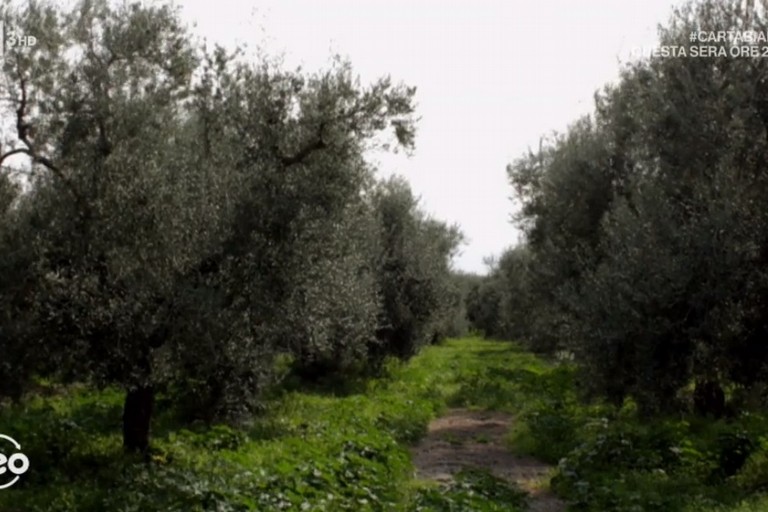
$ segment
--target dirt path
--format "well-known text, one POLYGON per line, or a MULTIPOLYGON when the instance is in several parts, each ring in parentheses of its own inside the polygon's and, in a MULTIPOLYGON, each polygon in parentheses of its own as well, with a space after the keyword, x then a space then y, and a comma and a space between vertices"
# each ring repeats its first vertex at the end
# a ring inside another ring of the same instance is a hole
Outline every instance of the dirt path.
POLYGON ((510 415, 498 412, 472 411, 461 409, 454 409, 430 423, 427 436, 416 446, 412 449, 413 460, 419 478, 441 481, 448 481, 463 467, 475 467, 489 470, 495 475, 517 484, 531 495, 529 511, 534 512, 561 512, 566 510, 565 504, 546 490, 541 488, 548 478, 552 467, 530 457, 514 455, 505 447, 504 438, 508 431, 513 419, 510 415))

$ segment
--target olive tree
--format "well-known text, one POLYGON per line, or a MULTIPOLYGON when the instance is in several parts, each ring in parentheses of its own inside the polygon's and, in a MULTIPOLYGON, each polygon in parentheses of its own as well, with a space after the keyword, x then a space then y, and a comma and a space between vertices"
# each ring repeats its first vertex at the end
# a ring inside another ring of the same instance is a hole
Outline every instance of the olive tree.
POLYGON ((372 354, 374 362, 388 355, 404 359, 410 358, 425 344, 437 341, 444 335, 445 323, 445 314, 457 300, 458 295, 451 278, 451 260, 462 240, 462 236, 458 229, 430 218, 418 207, 418 202, 405 181, 395 176, 379 185, 371 197, 378 225, 379 243, 376 272, 378 288, 383 304, 377 335, 380 342, 372 354))
MULTIPOLYGON (((725 384, 748 390, 766 383, 764 335, 766 331, 766 213, 760 202, 766 191, 765 162, 768 122, 763 60, 714 57, 695 59, 669 59, 653 57, 633 63, 623 71, 621 82, 597 95, 595 119, 575 124, 568 133, 510 168, 510 178, 523 202, 521 220, 533 258, 530 267, 533 296, 548 299, 536 301, 531 317, 554 318, 541 327, 530 321, 533 340, 544 346, 560 343, 575 353, 589 379, 585 379, 592 391, 620 404, 625 397, 633 397, 646 414, 684 405, 677 400, 688 383, 695 383, 694 404, 699 412, 723 413, 725 384)), ((739 2, 704 2, 680 8, 660 35, 662 44, 685 44, 690 30, 725 30, 735 26, 766 30, 764 12, 745 12, 739 2)))
POLYGON ((10 215, 16 228, 3 236, 2 248, 20 257, 3 264, 28 267, 23 279, 3 284, 2 299, 24 315, 3 318, 1 351, 18 360, 36 361, 24 369, 102 385, 118 385, 127 390, 123 418, 124 446, 129 450, 147 451, 155 393, 164 386, 200 392, 197 408, 215 414, 252 403, 270 375, 273 354, 285 351, 302 359, 356 359, 367 352, 378 318, 378 298, 366 221, 364 195, 373 178, 361 155, 376 133, 390 128, 397 142, 408 149, 413 146, 412 89, 381 79, 369 87, 359 86, 346 62, 313 76, 280 70, 271 63, 249 64, 219 48, 209 53, 199 50, 171 7, 115 6, 100 1, 83 2, 70 11, 35 3, 5 20, 39 39, 35 48, 14 50, 4 62, 3 116, 16 130, 3 144, 0 164, 25 156, 30 169, 29 188, 10 215))

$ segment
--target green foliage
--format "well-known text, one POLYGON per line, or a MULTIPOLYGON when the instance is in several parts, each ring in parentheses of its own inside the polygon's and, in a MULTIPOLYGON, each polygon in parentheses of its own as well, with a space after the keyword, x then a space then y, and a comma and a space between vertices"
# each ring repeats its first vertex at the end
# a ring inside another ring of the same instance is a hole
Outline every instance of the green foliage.
POLYGON ((736 484, 741 488, 747 491, 752 492, 766 491, 768 488, 768 440, 764 436, 758 439, 757 445, 740 468, 734 479, 736 484))
POLYGON ((436 488, 432 487, 423 487, 418 489, 411 509, 415 512, 461 512, 465 511, 482 512, 496 512, 524 510, 526 503, 525 494, 507 482, 496 477, 486 471, 475 469, 464 469, 457 474, 454 481, 436 488))
POLYGON ((522 421, 513 434, 513 443, 522 451, 536 455, 545 461, 556 464, 564 454, 569 452, 574 446, 574 432, 583 427, 583 414, 579 409, 572 389, 561 390, 551 388, 551 383, 571 382, 570 375, 560 374, 541 376, 536 379, 543 384, 541 395, 529 403, 521 416, 522 421))
POLYGON ((415 139, 414 89, 383 78, 362 86, 349 63, 334 59, 327 70, 312 74, 281 69, 276 62, 247 63, 240 52, 200 48, 171 5, 114 4, 100 0, 66 7, 40 2, 2 12, 5 23, 37 38, 37 45, 3 61, 1 117, 17 129, 2 140, 0 193, 0 393, 18 400, 34 376, 125 388, 125 448, 147 451, 153 396, 160 390, 191 421, 242 420, 263 407, 264 392, 281 376, 274 373, 276 359, 290 357, 297 373, 307 380, 370 373, 390 354, 411 358, 420 347, 443 336, 458 296, 451 281, 450 260, 461 238, 458 231, 424 215, 404 181, 378 184, 363 152, 388 131, 398 149, 413 150, 415 139), (31 177, 22 193, 11 173, 10 159, 25 158, 31 177))
POLYGON ((744 500, 738 504, 731 506, 720 506, 708 504, 699 504, 695 503, 687 509, 690 512, 694 512, 698 510, 702 510, 706 512, 760 512, 764 510, 768 507, 768 498, 757 496, 747 500, 744 500))
MULTIPOLYGON (((50 396, 30 398, 0 413, 0 430, 19 439, 30 458, 32 469, 10 493, 0 493, 0 509, 61 512, 194 510, 198 511, 345 510, 387 511, 394 510, 522 510, 523 493, 483 472, 467 471, 444 493, 412 486, 413 471, 405 444, 419 439, 459 385, 466 368, 476 372, 490 361, 540 365, 534 358, 502 344, 469 339, 428 348, 407 364, 394 360, 387 361, 383 377, 362 383, 361 392, 338 396, 320 391, 276 390, 264 413, 236 427, 179 424, 172 409, 163 410, 156 423, 155 439, 148 462, 122 453, 115 427, 120 421, 120 390, 93 391, 81 386, 51 390, 50 396)), ((164 407, 173 402, 161 396, 159 402, 164 407)))
MULTIPOLYGON (((595 113, 574 122, 565 132, 542 140, 538 149, 508 165, 507 173, 519 206, 516 222, 526 235, 522 245, 506 251, 467 299, 467 311, 476 328, 493 337, 523 340, 534 352, 562 353, 576 360, 583 390, 618 407, 630 398, 645 417, 693 411, 716 417, 766 407, 763 389, 768 381, 765 337, 768 332, 768 259, 768 217, 762 201, 768 190, 765 171, 768 125, 768 104, 764 99, 765 81, 754 78, 766 70, 764 60, 727 58, 675 59, 652 57, 626 64, 618 82, 595 94, 595 113), (748 389, 753 399, 748 404, 731 396, 727 408, 724 403, 729 388, 748 389)), ((679 8, 660 32, 661 44, 685 45, 691 30, 723 31, 735 26, 761 31, 768 27, 765 11, 745 10, 739 1, 718 2, 706 0, 679 8)))
POLYGON ((752 493, 765 491, 767 416, 752 413, 721 420, 679 416, 642 421, 632 400, 618 408, 604 404, 584 404, 578 399, 575 368, 545 362, 513 344, 467 339, 430 347, 408 363, 388 360, 383 377, 362 383, 357 391, 337 395, 319 388, 311 392, 283 390, 269 402, 264 414, 236 427, 179 426, 171 409, 160 416, 149 464, 123 454, 114 427, 120 420, 120 391, 93 392, 81 387, 50 390, 53 396, 29 398, 0 414, 0 430, 19 439, 32 462, 32 469, 11 493, 0 494, 1 509, 74 511, 107 510, 350 510, 524 510, 525 502, 522 492, 486 473, 468 469, 452 483, 440 487, 412 481, 413 472, 404 443, 412 443, 422 436, 428 423, 445 405, 496 409, 513 413, 517 418, 509 439, 513 450, 559 463, 551 487, 576 510, 655 510, 672 512, 760 510, 765 501, 752 493))
POLYGON ((393 177, 374 190, 372 200, 374 213, 378 224, 380 243, 377 259, 377 278, 382 300, 382 313, 377 333, 379 343, 371 350, 374 361, 392 355, 402 359, 407 359, 415 355, 422 346, 438 340, 444 336, 446 317, 451 311, 457 297, 450 271, 450 261, 462 239, 461 234, 457 228, 429 218, 418 208, 418 202, 403 178, 393 177))
POLYGON ((499 280, 488 278, 479 283, 475 284, 469 292, 466 299, 467 306, 467 316, 473 328, 489 338, 496 337, 503 337, 502 328, 500 324, 502 323, 501 312, 501 296, 503 292, 500 288, 502 284, 499 280))
POLYGON ((468 297, 476 284, 479 284, 482 280, 481 276, 456 270, 452 273, 451 278, 452 286, 454 290, 453 297, 453 303, 446 311, 446 317, 444 321, 444 335, 451 338, 457 338, 469 335, 474 328, 469 319, 468 312, 468 297))
POLYGON ((540 374, 538 392, 526 401, 511 435, 511 441, 516 450, 558 463, 557 473, 552 480, 552 488, 578 510, 611 510, 624 511, 647 510, 670 511, 697 510, 731 506, 752 493, 764 489, 763 454, 759 440, 766 425, 766 416, 746 415, 736 419, 716 421, 694 417, 641 420, 636 404, 628 402, 620 408, 604 404, 584 404, 576 398, 573 380, 574 370, 560 367, 540 374))

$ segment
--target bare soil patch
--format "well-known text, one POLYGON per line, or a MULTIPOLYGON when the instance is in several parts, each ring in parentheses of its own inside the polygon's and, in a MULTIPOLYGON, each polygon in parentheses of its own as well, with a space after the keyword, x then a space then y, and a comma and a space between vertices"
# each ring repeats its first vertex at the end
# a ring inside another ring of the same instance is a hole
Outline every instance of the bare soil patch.
POLYGON ((443 482, 452 481, 453 475, 465 467, 481 468, 488 470, 498 477, 517 484, 531 494, 530 512, 561 512, 566 510, 565 504, 550 493, 545 485, 553 468, 537 459, 513 454, 505 445, 504 438, 514 420, 511 415, 499 412, 452 409, 444 416, 430 422, 427 436, 411 450, 418 477, 443 482))

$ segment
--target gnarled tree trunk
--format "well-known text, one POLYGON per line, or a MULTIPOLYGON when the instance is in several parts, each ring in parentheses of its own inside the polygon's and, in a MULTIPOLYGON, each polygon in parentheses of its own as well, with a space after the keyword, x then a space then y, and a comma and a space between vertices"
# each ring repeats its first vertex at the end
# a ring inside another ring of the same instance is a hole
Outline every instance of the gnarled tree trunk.
POLYGON ((715 418, 721 418, 725 411, 725 395, 723 390, 719 383, 711 381, 698 381, 693 394, 694 410, 698 415, 705 416, 711 415, 715 418))
POLYGON ((125 399, 123 415, 123 441, 124 449, 129 452, 134 452, 145 453, 149 450, 150 427, 151 420, 154 404, 154 389, 150 386, 141 386, 136 388, 128 390, 125 399))

